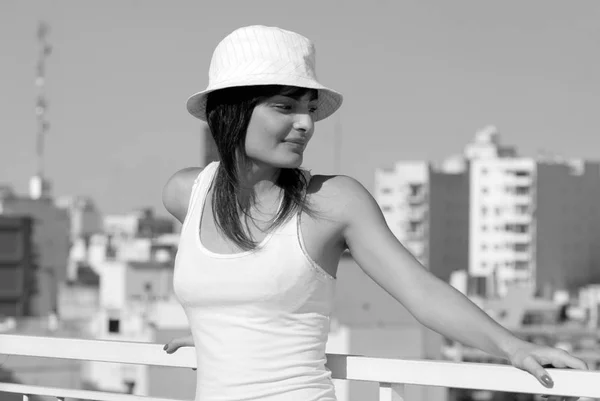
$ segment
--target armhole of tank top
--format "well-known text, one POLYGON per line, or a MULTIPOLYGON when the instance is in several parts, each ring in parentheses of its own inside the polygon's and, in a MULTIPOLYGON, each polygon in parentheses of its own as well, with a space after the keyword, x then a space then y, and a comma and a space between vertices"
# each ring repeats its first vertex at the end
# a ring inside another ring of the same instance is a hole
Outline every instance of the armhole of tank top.
MULTIPOLYGON (((301 217, 303 211, 301 207, 296 216, 296 238, 301 250, 301 251, 311 267, 317 274, 319 276, 323 278, 327 281, 331 281, 336 279, 327 272, 319 265, 315 262, 308 252, 306 248, 301 227, 301 217)), ((306 177, 307 183, 305 190, 304 198, 306 198, 309 186, 312 179, 312 174, 307 171, 303 171, 304 176, 306 177)))
POLYGON ((210 168, 214 168, 210 164, 202 169, 194 181, 190 194, 188 202, 188 206, 185 218, 182 227, 187 225, 188 221, 192 215, 194 210, 197 205, 198 197, 202 191, 203 185, 202 186, 204 176, 209 173, 210 168))

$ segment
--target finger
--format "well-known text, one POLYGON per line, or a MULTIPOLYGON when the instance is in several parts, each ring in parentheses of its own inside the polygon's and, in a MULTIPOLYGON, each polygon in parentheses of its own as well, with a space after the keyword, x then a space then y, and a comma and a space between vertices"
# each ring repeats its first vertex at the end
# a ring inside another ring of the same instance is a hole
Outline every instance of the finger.
POLYGON ((560 368, 569 368, 583 370, 588 370, 587 364, 582 360, 573 356, 567 352, 562 350, 557 350, 557 353, 552 358, 551 362, 555 367, 560 368))
POLYGON ((169 354, 171 354, 177 351, 180 347, 178 346, 171 346, 165 351, 169 354))
POLYGON ((177 340, 174 340, 164 345, 163 349, 169 354, 172 353, 179 349, 181 346, 177 340))
POLYGON ((548 388, 552 388, 554 384, 548 373, 533 356, 529 355, 523 361, 522 365, 522 369, 528 372, 538 379, 538 380, 543 386, 548 388))
POLYGON ((541 365, 545 368, 566 368, 567 366, 564 360, 560 359, 558 358, 560 357, 556 357, 552 359, 552 363, 545 364, 541 365))

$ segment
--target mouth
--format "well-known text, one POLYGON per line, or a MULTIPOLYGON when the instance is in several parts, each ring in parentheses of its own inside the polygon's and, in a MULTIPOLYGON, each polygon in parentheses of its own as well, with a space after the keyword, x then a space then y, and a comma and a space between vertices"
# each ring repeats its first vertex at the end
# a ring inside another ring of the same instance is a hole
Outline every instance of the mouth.
POLYGON ((289 140, 291 141, 285 141, 282 143, 288 144, 291 149, 294 152, 301 153, 303 152, 305 148, 306 142, 293 140, 289 140))
POLYGON ((306 144, 306 142, 301 140, 286 140, 285 143, 295 144, 299 146, 304 147, 306 144))

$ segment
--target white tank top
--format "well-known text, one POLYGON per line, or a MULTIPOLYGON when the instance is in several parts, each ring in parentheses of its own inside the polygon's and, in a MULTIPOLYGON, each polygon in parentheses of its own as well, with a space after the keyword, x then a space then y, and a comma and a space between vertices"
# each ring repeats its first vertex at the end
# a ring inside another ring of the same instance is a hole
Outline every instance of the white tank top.
POLYGON ((200 223, 207 195, 218 167, 218 162, 213 162, 200 173, 194 184, 186 217, 182 227, 174 274, 174 292, 187 315, 197 355, 196 401, 336 401, 330 370, 326 368, 326 348, 336 280, 315 263, 305 250, 300 229, 300 213, 296 214, 284 224, 267 235, 256 250, 231 254, 214 253, 204 247, 200 239, 200 223))

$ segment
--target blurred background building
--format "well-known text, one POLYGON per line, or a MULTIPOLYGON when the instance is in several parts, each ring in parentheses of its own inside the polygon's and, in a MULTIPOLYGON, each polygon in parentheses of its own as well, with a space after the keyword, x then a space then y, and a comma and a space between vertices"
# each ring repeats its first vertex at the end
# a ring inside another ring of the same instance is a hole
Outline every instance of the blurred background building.
POLYGON ((376 170, 375 195, 390 227, 400 241, 437 276, 449 282, 452 272, 466 270, 467 292, 484 297, 504 296, 511 285, 533 285, 534 291, 549 297, 558 290, 574 291, 587 283, 600 281, 600 256, 596 245, 600 239, 600 165, 596 162, 547 156, 521 157, 515 147, 502 145, 496 127, 486 127, 477 133, 473 142, 466 145, 462 156, 449 158, 437 169, 430 161, 398 162, 393 169, 376 170))

